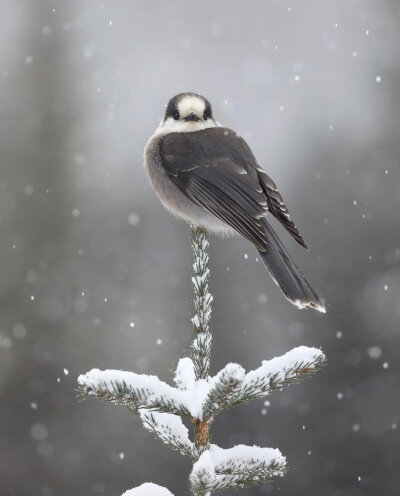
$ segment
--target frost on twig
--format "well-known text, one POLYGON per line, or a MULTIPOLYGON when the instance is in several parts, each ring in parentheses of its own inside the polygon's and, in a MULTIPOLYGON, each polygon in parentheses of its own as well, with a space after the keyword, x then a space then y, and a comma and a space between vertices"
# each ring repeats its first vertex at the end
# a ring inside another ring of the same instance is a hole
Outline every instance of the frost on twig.
POLYGON ((171 492, 164 487, 151 483, 144 483, 142 485, 124 492, 122 496, 174 496, 171 492))
POLYGON ((193 443, 190 441, 188 429, 184 425, 180 417, 166 413, 159 413, 141 409, 139 413, 144 427, 149 431, 157 438, 174 450, 176 450, 185 455, 192 457, 193 455, 193 443))
POLYGON ((286 470, 286 460, 279 450, 270 448, 253 447, 241 445, 236 446, 230 449, 222 449, 215 445, 211 445, 209 450, 205 451, 194 465, 190 477, 191 489, 194 494, 200 495, 204 495, 212 491, 218 491, 231 488, 244 487, 248 487, 266 482, 277 476, 283 476, 286 470))
POLYGON ((209 291, 209 278, 210 274, 208 266, 209 259, 208 252, 209 244, 206 231, 199 228, 192 228, 192 248, 194 256, 193 271, 194 274, 192 279, 194 294, 193 300, 194 304, 195 314, 192 321, 196 336, 192 344, 192 358, 196 379, 206 379, 209 372, 210 363, 212 338, 210 326, 211 314, 211 305, 213 298, 209 291))

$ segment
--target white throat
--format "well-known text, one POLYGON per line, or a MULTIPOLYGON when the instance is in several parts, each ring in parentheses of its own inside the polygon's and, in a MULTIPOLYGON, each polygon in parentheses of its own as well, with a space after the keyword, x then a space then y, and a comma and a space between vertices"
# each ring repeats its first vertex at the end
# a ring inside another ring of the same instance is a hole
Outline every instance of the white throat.
POLYGON ((210 118, 205 121, 202 120, 197 122, 193 121, 186 122, 188 121, 180 120, 177 121, 170 117, 168 119, 161 121, 159 125, 154 134, 160 135, 161 134, 166 135, 164 134, 183 132, 181 133, 200 131, 206 129, 220 126, 220 124, 214 120, 215 119, 210 118))

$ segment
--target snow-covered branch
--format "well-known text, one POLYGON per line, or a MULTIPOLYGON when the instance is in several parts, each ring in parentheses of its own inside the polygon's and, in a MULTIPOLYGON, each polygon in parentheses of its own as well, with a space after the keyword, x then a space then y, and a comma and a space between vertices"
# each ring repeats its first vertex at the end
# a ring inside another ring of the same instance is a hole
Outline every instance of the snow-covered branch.
POLYGON ((174 381, 178 389, 183 390, 190 390, 194 388, 196 380, 193 361, 190 357, 186 357, 180 359, 177 366, 174 377, 174 381))
POLYGON ((291 350, 284 355, 267 361, 263 361, 261 367, 247 373, 242 385, 240 396, 235 404, 251 399, 258 398, 268 395, 276 391, 280 391, 283 387, 300 382, 306 377, 318 371, 326 362, 326 358, 324 354, 320 349, 301 346, 291 350))
POLYGON ((246 374, 243 368, 237 364, 230 363, 214 377, 209 380, 209 390, 202 404, 202 418, 211 418, 221 412, 234 406, 249 400, 264 397, 289 385, 299 382, 308 376, 314 373, 326 363, 326 358, 322 351, 318 349, 301 346, 292 350, 284 355, 267 361, 263 361, 259 368, 246 374))
POLYGON ((134 373, 117 370, 106 370, 92 369, 92 370, 78 377, 79 390, 81 395, 85 397, 96 397, 106 401, 124 406, 137 413, 139 409, 146 409, 174 414, 184 416, 190 416, 191 414, 185 406, 186 401, 183 397, 184 393, 168 385, 155 376, 134 373))
POLYGON ((144 483, 142 485, 124 492, 122 496, 174 496, 171 492, 164 487, 151 483, 144 483))
POLYGON ((210 420, 217 414, 235 405, 251 399, 263 397, 281 389, 285 386, 299 382, 322 367, 326 363, 325 355, 319 349, 302 346, 292 350, 284 355, 267 361, 263 361, 260 367, 246 374, 240 365, 231 363, 227 365, 214 377, 196 380, 193 362, 190 358, 180 359, 174 378, 178 388, 174 388, 154 376, 116 370, 102 370, 94 369, 78 378, 81 394, 86 397, 95 397, 127 407, 136 413, 142 409, 182 416, 199 421, 210 420))
POLYGON ((205 451, 194 465, 190 477, 191 489, 194 494, 203 495, 213 491, 218 491, 231 488, 244 487, 248 487, 266 482, 277 476, 283 476, 286 469, 286 460, 279 450, 270 448, 253 447, 241 445, 236 446, 230 449, 222 449, 215 445, 211 445, 209 450, 205 451))
POLYGON ((209 390, 203 402, 202 409, 202 414, 203 418, 210 418, 218 412, 230 407, 233 404, 240 398, 243 381, 245 377, 245 371, 240 365, 231 363, 224 367, 210 382, 209 390))
POLYGON ((174 450, 176 450, 185 455, 193 457, 193 444, 190 440, 188 430, 179 416, 166 413, 159 413, 141 409, 139 413, 144 427, 157 438, 174 450))

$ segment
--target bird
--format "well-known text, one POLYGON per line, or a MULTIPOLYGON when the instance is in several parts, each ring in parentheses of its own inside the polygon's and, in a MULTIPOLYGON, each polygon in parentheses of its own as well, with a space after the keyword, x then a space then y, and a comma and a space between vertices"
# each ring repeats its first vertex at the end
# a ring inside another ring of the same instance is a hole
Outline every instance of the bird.
POLYGON ((187 92, 174 96, 166 106, 165 114, 156 130, 147 142, 144 152, 144 163, 148 177, 162 205, 176 217, 184 220, 194 227, 200 227, 212 233, 225 235, 240 234, 254 245, 270 275, 288 301, 301 309, 310 308, 326 313, 324 301, 310 285, 267 220, 273 216, 303 248, 309 249, 296 226, 275 183, 259 164, 247 143, 237 132, 223 126, 214 119, 210 102, 200 94, 187 92))

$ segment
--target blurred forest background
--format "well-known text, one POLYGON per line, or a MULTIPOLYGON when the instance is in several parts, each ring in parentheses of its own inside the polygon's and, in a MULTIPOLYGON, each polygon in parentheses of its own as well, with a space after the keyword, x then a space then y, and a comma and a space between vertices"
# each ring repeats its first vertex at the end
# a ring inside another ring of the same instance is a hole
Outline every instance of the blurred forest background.
POLYGON ((217 120, 243 134, 261 164, 276 181, 311 251, 305 252, 279 229, 281 236, 309 279, 329 303, 326 316, 289 306, 265 272, 251 246, 242 239, 211 239, 212 292, 215 300, 213 319, 213 373, 230 361, 241 363, 247 370, 300 344, 322 347, 330 365, 308 381, 270 397, 270 403, 251 402, 217 418, 213 426, 214 440, 223 447, 244 443, 280 448, 289 460, 289 474, 272 484, 241 491, 241 495, 396 496, 400 487, 399 396, 400 246, 400 3, 396 0, 206 1, 50 0, 1 0, 0 45, 0 223, 0 493, 5 496, 115 496, 147 480, 166 486, 177 495, 188 494, 189 461, 158 444, 129 412, 98 402, 77 402, 76 377, 93 367, 118 368, 157 375, 170 382, 172 369, 191 343, 191 254, 188 227, 170 216, 158 202, 147 180, 142 160, 143 147, 161 118, 168 99, 180 91, 202 92, 212 103, 217 120))

